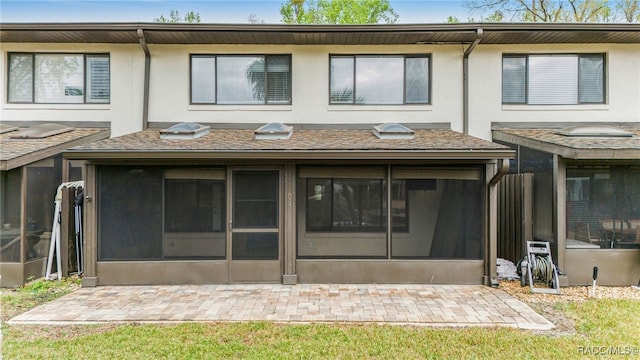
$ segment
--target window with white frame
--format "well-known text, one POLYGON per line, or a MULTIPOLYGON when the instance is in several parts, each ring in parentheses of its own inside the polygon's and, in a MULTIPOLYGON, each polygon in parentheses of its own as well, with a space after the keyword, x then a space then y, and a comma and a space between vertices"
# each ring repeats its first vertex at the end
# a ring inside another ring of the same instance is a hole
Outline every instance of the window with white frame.
POLYGON ((605 54, 573 54, 519 55, 503 55, 502 72, 502 104, 558 105, 591 104, 600 104, 605 103, 605 54))
POLYGON ((7 56, 9 61, 8 98, 8 103, 47 103, 51 104, 84 103, 110 103, 110 59, 108 54, 70 54, 38 53, 11 53, 7 56))
POLYGON ((330 104, 394 105, 413 104, 430 104, 430 55, 331 55, 330 60, 330 104))
POLYGON ((191 104, 233 104, 237 105, 264 104, 291 104, 291 57, 287 55, 191 55, 191 104))

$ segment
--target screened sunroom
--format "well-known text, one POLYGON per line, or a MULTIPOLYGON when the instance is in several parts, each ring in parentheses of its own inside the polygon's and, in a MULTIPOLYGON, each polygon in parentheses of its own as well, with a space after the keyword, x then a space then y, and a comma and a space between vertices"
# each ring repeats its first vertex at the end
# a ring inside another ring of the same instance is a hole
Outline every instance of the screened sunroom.
POLYGON ((640 131, 637 123, 622 123, 615 126, 589 123, 563 127, 535 129, 509 128, 493 129, 494 140, 511 146, 518 152, 511 171, 533 174, 533 236, 535 240, 550 241, 558 265, 568 284, 577 285, 589 284, 592 280, 592 269, 597 266, 599 270, 598 282, 607 285, 636 285, 640 280, 640 131))
POLYGON ((15 287, 23 284, 30 279, 40 278, 45 275, 46 261, 49 251, 54 212, 54 200, 58 186, 63 182, 82 180, 83 162, 64 160, 61 153, 65 148, 107 137, 109 132, 102 129, 77 129, 57 124, 42 124, 25 127, 2 124, 0 138, 1 143, 0 172, 0 286, 5 287, 15 287))
MULTIPOLYGON (((507 147, 442 128, 418 128, 399 132, 399 128, 303 128, 281 124, 256 124, 253 129, 212 128, 200 136, 183 134, 173 139, 162 138, 173 127, 167 124, 165 128, 153 128, 75 148, 65 153, 66 159, 87 160, 87 192, 92 201, 87 204, 87 271, 82 283, 87 286, 114 284, 303 283, 487 283, 492 276, 492 226, 488 216, 493 211, 491 180, 497 181, 499 164, 513 155, 507 147), (394 132, 389 139, 384 136, 386 131, 394 132)), ((180 126, 188 130, 201 126, 180 126)))

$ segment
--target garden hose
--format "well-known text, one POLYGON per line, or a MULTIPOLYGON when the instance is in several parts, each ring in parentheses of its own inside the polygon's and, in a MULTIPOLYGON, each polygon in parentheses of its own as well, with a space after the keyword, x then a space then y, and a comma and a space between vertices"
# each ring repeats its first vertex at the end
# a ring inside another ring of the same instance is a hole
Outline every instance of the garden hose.
POLYGON ((548 284, 552 284, 554 277, 554 266, 552 262, 548 256, 543 256, 537 255, 532 258, 531 270, 532 272, 532 277, 548 284))

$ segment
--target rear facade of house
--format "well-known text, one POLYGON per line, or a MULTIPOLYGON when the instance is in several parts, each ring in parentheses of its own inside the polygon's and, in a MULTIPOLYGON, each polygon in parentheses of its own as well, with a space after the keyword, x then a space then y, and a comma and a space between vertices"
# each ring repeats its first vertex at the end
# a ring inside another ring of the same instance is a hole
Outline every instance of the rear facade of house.
MULTIPOLYGON (((84 285, 131 284, 294 283, 424 283, 493 284, 496 279, 496 259, 499 255, 498 183, 508 173, 534 173, 533 230, 528 240, 549 240, 566 283, 584 283, 584 269, 599 265, 607 283, 626 284, 640 280, 640 245, 633 221, 640 218, 638 170, 640 154, 640 28, 634 25, 605 26, 493 24, 333 26, 163 24, 3 24, 2 34, 2 123, 19 129, 52 122, 70 127, 110 130, 110 138, 83 142, 64 152, 65 168, 79 165, 84 182, 84 285), (587 151, 558 134, 584 125, 611 125, 626 134, 623 143, 609 133, 587 134, 587 151), (595 240, 581 239, 583 223, 590 223, 595 240), (612 203, 614 195, 631 200, 628 208, 612 203), (554 136, 534 137, 544 129, 554 136)), ((29 237, 33 222, 26 213, 29 184, 26 166, 3 153, 2 224, 12 224, 3 232, 3 243, 17 239, 7 229, 21 229, 16 256, 2 258, 3 282, 9 274, 24 282, 29 269, 45 264, 29 237)), ((3 150, 25 145, 4 133, 3 150)), ((50 226, 42 225, 41 237, 46 238, 50 226)))

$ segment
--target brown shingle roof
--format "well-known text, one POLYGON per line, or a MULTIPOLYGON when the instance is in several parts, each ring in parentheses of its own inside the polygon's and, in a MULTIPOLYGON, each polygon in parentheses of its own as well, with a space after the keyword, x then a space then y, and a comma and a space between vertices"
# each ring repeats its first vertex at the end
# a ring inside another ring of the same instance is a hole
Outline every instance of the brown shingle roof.
POLYGON ((544 128, 538 129, 502 129, 493 131, 494 140, 503 141, 536 149, 560 155, 566 158, 581 159, 640 159, 640 129, 634 128, 625 129, 625 131, 632 133, 632 137, 583 136, 579 137, 572 137, 558 134, 558 129, 544 128))
POLYGON ((103 139, 109 136, 109 131, 105 129, 89 128, 77 128, 72 131, 56 135, 41 139, 11 139, 10 137, 14 132, 5 133, 0 135, 0 170, 7 170, 43 159, 57 154, 68 148, 87 142, 103 139))
POLYGON ((500 153, 501 157, 508 157, 512 154, 507 147, 447 129, 419 129, 415 131, 415 138, 411 140, 382 140, 377 138, 371 130, 349 129, 332 130, 328 129, 296 129, 289 140, 255 140, 254 130, 234 129, 212 129, 209 134, 197 139, 189 140, 174 140, 160 139, 158 128, 148 130, 113 138, 74 148, 68 153, 67 157, 74 157, 73 153, 78 154, 85 153, 84 158, 91 158, 90 153, 121 153, 163 153, 188 154, 192 155, 199 152, 222 154, 237 154, 246 157, 264 157, 268 154, 282 154, 277 156, 293 158, 306 153, 321 153, 323 157, 330 158, 335 157, 329 153, 340 153, 347 157, 351 154, 378 153, 396 154, 416 152, 425 153, 450 152, 467 153, 460 158, 472 157, 469 153, 480 152, 500 153))

